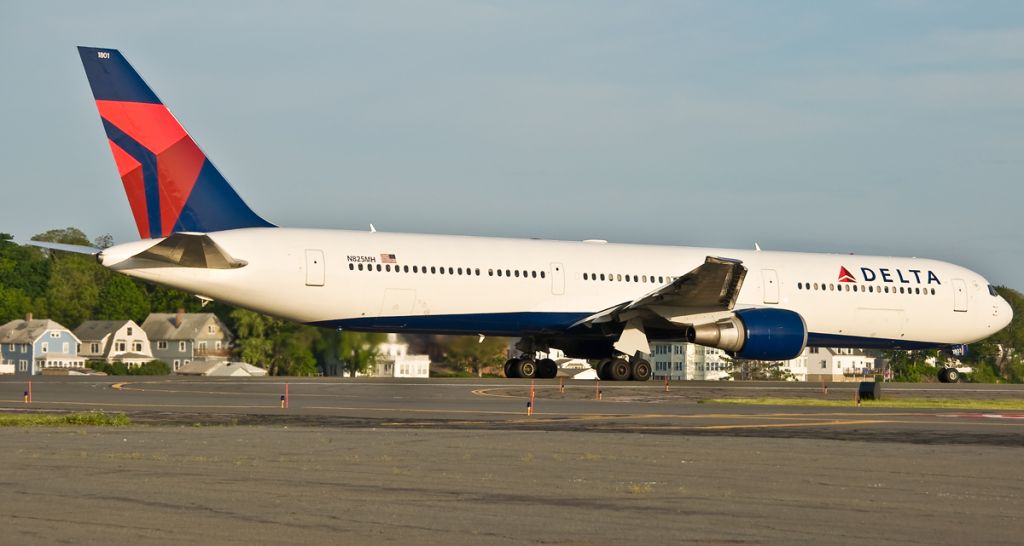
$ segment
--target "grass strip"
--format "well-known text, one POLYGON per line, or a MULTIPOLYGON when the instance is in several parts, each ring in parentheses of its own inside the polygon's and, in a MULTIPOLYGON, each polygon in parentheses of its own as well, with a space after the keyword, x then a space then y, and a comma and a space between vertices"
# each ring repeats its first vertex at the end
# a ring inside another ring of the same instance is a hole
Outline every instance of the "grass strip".
POLYGON ((125 414, 110 414, 99 412, 79 412, 66 414, 38 414, 34 413, 18 414, 0 414, 0 427, 66 426, 106 426, 119 427, 131 425, 131 421, 125 414))
MULTIPOLYGON (((862 407, 885 408, 944 409, 995 410, 1024 410, 1024 400, 969 400, 898 398, 894 399, 870 400, 862 400, 862 407)), ((758 405, 832 407, 856 407, 855 401, 849 400, 802 398, 779 398, 765 397, 763 398, 730 398, 702 400, 698 403, 709 404, 758 405)))

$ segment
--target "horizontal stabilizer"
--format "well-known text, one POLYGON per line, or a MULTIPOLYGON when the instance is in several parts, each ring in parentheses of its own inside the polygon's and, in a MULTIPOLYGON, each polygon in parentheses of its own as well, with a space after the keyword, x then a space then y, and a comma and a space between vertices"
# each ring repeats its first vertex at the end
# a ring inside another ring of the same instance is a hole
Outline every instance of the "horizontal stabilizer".
POLYGON ((190 268, 221 269, 231 269, 246 266, 247 262, 235 259, 222 249, 207 234, 185 233, 175 233, 148 249, 132 257, 132 261, 139 260, 150 261, 190 268))
POLYGON ((33 246, 49 250, 81 254, 94 256, 102 252, 102 249, 81 245, 75 245, 32 240, 22 243, 29 246, 33 246))

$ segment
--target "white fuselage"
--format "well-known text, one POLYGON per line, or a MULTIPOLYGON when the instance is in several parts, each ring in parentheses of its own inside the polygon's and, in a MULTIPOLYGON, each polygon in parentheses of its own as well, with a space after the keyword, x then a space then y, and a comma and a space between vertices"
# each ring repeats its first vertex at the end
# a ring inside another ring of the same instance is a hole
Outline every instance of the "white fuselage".
POLYGON ((279 228, 249 228, 207 234, 225 251, 248 265, 235 269, 208 269, 176 267, 123 269, 116 264, 154 244, 155 240, 141 241, 107 249, 101 257, 104 265, 132 276, 259 312, 300 322, 358 330, 514 335, 564 330, 583 317, 637 298, 700 266, 708 256, 738 259, 749 269, 735 308, 776 307, 795 311, 805 319, 811 345, 851 346, 940 345, 969 343, 985 338, 1005 326, 1013 316, 1006 301, 990 293, 989 283, 976 273, 957 265, 925 259, 665 246, 279 228), (850 274, 846 282, 839 282, 842 268, 850 274), (887 340, 889 345, 876 345, 872 340, 887 340))

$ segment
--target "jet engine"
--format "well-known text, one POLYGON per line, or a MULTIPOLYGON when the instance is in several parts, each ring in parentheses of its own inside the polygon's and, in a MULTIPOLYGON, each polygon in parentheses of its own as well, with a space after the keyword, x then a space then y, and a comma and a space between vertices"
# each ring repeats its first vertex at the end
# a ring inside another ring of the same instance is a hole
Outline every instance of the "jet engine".
POLYGON ((692 343, 728 350, 735 358, 773 361, 794 359, 801 354, 807 343, 807 330, 805 322, 798 313, 786 309, 766 308, 736 310, 730 318, 711 323, 690 326, 687 331, 687 340, 692 343))

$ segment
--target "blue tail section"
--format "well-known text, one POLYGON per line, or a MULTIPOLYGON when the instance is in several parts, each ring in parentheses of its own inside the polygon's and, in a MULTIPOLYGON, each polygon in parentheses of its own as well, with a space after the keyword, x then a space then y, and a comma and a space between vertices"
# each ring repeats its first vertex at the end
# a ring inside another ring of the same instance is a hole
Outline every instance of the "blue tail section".
POLYGON ((176 232, 208 232, 251 227, 275 227, 250 209, 120 52, 114 49, 79 47, 79 53, 141 237, 146 238, 164 237, 176 232))

